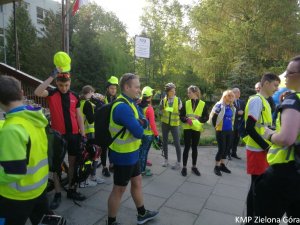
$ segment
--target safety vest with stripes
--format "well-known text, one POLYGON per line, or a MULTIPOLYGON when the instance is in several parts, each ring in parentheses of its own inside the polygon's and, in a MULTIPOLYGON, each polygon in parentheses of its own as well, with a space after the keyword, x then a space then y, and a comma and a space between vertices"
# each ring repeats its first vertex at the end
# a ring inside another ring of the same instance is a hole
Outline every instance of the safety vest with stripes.
MULTIPOLYGON (((133 152, 139 149, 141 143, 141 139, 136 138, 126 129, 124 134, 119 135, 109 147, 111 150, 120 153, 128 153, 133 152)), ((116 106, 120 104, 127 104, 123 102, 116 102, 112 107, 110 118, 109 130, 111 134, 112 138, 113 137, 123 128, 123 126, 116 124, 113 119, 113 112, 116 106)), ((129 102, 124 96, 120 95, 117 99, 121 98, 124 99, 131 108, 133 111, 134 115, 136 119, 139 119, 139 116, 138 111, 134 103, 129 102)))
MULTIPOLYGON (((290 162, 295 160, 294 153, 294 147, 292 146, 280 146, 273 143, 271 147, 268 152, 267 156, 267 160, 270 165, 286 163, 290 162)), ((277 118, 276 125, 276 131, 279 132, 281 128, 280 114, 279 113, 277 118)), ((299 145, 300 143, 300 132, 299 132, 297 137, 295 145, 299 145)), ((297 93, 295 96, 299 101, 300 97, 300 93, 297 93)))
POLYGON ((93 113, 94 115, 94 109, 95 105, 89 101, 87 100, 81 100, 80 103, 80 109, 82 117, 83 117, 84 123, 85 134, 92 133, 96 132, 95 131, 94 127, 94 123, 89 123, 84 113, 83 114, 83 109, 86 102, 90 102, 91 106, 92 104, 93 113))
MULTIPOLYGON (((150 124, 150 122, 145 130, 144 128, 144 134, 147 135, 153 135, 153 132, 151 128, 150 124)), ((146 112, 149 106, 145 107, 143 110, 144 116, 146 116, 146 112)))
MULTIPOLYGON (((256 132, 260 135, 262 136, 263 135, 265 131, 265 127, 273 125, 272 124, 272 118, 271 109, 269 104, 265 98, 261 95, 260 94, 256 94, 256 95, 250 97, 249 101, 247 103, 245 110, 245 121, 247 121, 249 112, 249 104, 252 98, 258 97, 259 98, 262 100, 262 111, 260 116, 256 122, 255 127, 256 132)), ((248 150, 257 152, 264 151, 248 134, 243 140, 245 141, 246 145, 246 149, 248 150)), ((269 141, 265 140, 267 142, 270 144, 271 144, 269 141)))
MULTIPOLYGON (((205 102, 201 100, 200 99, 196 108, 194 112, 192 106, 192 102, 191 100, 187 100, 185 105, 186 113, 186 117, 187 117, 193 120, 198 118, 195 117, 201 117, 202 115, 205 104, 205 102)), ((186 123, 183 123, 182 126, 183 129, 192 129, 194 128, 186 123)), ((200 123, 200 127, 198 128, 201 129, 196 131, 203 131, 203 123, 200 123)))
POLYGON ((168 124, 171 126, 179 126, 180 122, 179 117, 179 112, 178 105, 179 101, 178 97, 175 96, 174 99, 172 106, 170 107, 166 96, 163 100, 163 108, 162 113, 161 122, 168 124))
POLYGON ((48 144, 47 137, 45 132, 45 128, 38 128, 33 125, 27 120, 23 118, 19 117, 8 117, 5 121, 3 128, 7 125, 15 124, 20 125, 24 128, 29 135, 31 143, 29 153, 29 158, 27 166, 27 171, 23 178, 15 182, 9 184, 4 185, 0 185, 0 195, 6 198, 17 200, 28 200, 33 199, 39 196, 43 193, 47 186, 49 169, 48 164, 48 144))

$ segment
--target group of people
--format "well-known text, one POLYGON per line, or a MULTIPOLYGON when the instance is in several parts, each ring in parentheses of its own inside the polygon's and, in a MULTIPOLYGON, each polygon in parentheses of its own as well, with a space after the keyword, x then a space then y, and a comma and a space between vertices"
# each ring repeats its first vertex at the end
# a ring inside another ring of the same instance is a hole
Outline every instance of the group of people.
MULTIPOLYGON (((176 87, 172 82, 165 85, 165 96, 160 103, 160 110, 164 158, 163 167, 169 167, 168 152, 168 135, 171 130, 176 151, 177 160, 171 169, 180 170, 182 161, 181 176, 187 176, 187 164, 190 148, 192 148, 192 173, 198 176, 202 176, 197 166, 198 146, 203 126, 208 120, 215 127, 218 149, 215 159, 214 173, 218 176, 222 176, 222 172, 231 173, 224 160, 233 158, 240 159, 236 152, 241 134, 246 144, 247 173, 251 175, 251 184, 247 199, 247 215, 253 219, 249 224, 254 223, 255 216, 271 218, 273 224, 278 224, 285 212, 289 218, 300 218, 300 146, 300 69, 300 56, 290 60, 286 75, 286 87, 295 92, 286 96, 278 109, 276 127, 274 131, 270 104, 267 99, 277 90, 280 80, 277 75, 270 73, 263 75, 257 95, 251 96, 246 104, 240 98, 240 90, 236 88, 223 92, 222 98, 213 107, 209 116, 207 104, 201 99, 201 93, 199 87, 192 85, 187 88, 188 101, 183 102, 176 95, 176 87), (179 125, 183 128, 184 150, 182 156, 179 137, 179 125)), ((113 169, 113 186, 108 201, 108 225, 119 225, 116 219, 121 200, 129 182, 131 183, 130 191, 137 209, 137 224, 143 224, 157 216, 159 211, 147 210, 144 205, 142 186, 142 175, 151 176, 151 171, 146 168, 148 153, 153 140, 159 141, 159 133, 156 126, 154 110, 151 104, 153 89, 147 85, 141 92, 139 77, 131 73, 124 74, 119 80, 113 76, 107 82, 105 96, 97 94, 91 85, 84 86, 80 97, 70 90, 71 78, 69 67, 59 67, 34 91, 37 96, 46 98, 49 106, 51 118, 51 128, 62 134, 67 143, 68 160, 69 164, 67 198, 82 202, 87 198, 76 190, 78 185, 74 179, 74 171, 77 157, 81 150, 81 142, 95 140, 95 111, 105 104, 112 104, 109 122, 109 131, 112 137, 125 127, 123 134, 117 136, 107 149, 103 148, 101 153, 102 175, 106 177, 111 176, 107 163, 108 154, 110 165, 113 169), (54 79, 57 87, 53 89, 48 88, 54 79), (118 87, 121 93, 117 95, 118 87)), ((0 130, 0 219, 4 218, 6 224, 25 224, 29 217, 33 225, 38 223, 43 215, 52 213, 49 208, 46 192, 49 171, 47 155, 47 137, 45 131, 48 122, 40 108, 23 105, 23 94, 20 82, 14 78, 2 75, 0 79, 0 106, 7 114, 0 130)), ((50 205, 51 209, 57 208, 61 201, 61 189, 58 176, 60 171, 58 167, 53 170, 55 188, 55 195, 50 205)), ((95 176, 98 163, 95 158, 94 168, 88 181, 84 182, 81 187, 91 186, 105 182, 102 178, 95 176)))

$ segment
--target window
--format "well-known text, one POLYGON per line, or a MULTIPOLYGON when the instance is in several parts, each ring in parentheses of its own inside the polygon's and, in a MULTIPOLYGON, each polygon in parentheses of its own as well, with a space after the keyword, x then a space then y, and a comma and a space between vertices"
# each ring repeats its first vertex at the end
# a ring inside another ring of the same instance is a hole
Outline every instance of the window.
POLYGON ((42 8, 38 7, 36 8, 37 12, 37 23, 43 23, 44 17, 44 10, 42 8))
POLYGON ((3 11, 3 5, 0 5, 0 13, 4 12, 3 11))
POLYGON ((4 29, 2 28, 0 28, 0 36, 4 36, 4 29))

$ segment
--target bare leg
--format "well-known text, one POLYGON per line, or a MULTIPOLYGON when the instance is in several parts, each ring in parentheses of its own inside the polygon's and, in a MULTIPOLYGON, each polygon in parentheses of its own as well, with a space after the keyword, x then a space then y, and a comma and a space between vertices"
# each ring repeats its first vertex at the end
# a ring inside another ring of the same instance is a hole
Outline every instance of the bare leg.
POLYGON ((117 216, 118 208, 119 210, 120 203, 122 196, 126 189, 126 186, 120 186, 114 185, 111 193, 108 200, 108 217, 112 217, 113 218, 117 216))
POLYGON ((142 178, 140 174, 139 176, 138 176, 131 178, 131 194, 137 208, 138 208, 144 205, 142 189, 142 178))

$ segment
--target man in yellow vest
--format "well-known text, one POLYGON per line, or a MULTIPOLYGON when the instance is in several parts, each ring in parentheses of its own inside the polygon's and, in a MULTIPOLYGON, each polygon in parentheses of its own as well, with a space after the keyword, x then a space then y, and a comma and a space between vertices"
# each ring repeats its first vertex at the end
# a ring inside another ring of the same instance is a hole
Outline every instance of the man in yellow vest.
POLYGON ((300 136, 300 55, 291 60, 286 69, 286 87, 296 92, 286 96, 280 107, 280 115, 276 124, 276 132, 266 127, 264 137, 270 141, 272 145, 268 152, 267 159, 270 166, 262 176, 258 180, 255 185, 254 191, 255 195, 254 199, 256 216, 265 219, 266 222, 271 221, 272 224, 279 224, 282 222, 290 224, 300 224, 300 136), (287 216, 283 217, 284 213, 287 216))
POLYGON ((43 215, 49 213, 46 192, 49 171, 47 154, 48 148, 47 137, 45 131, 48 122, 42 112, 41 108, 34 108, 30 106, 23 105, 23 96, 20 82, 13 77, 5 76, 0 76, 0 106, 6 113, 6 119, 0 131, 0 219, 4 220, 5 225, 24 225, 29 217, 32 224, 37 225, 41 219, 43 215))
POLYGON ((110 159, 114 166, 114 185, 108 200, 108 225, 116 225, 121 224, 116 221, 117 212, 120 205, 120 202, 123 195, 130 180, 131 183, 131 194, 136 206, 138 212, 137 219, 137 224, 143 224, 157 216, 158 212, 146 210, 144 206, 142 190, 142 179, 139 164, 139 149, 144 131, 148 124, 147 120, 140 114, 135 103, 135 99, 138 99, 140 94, 140 84, 138 76, 130 73, 125 73, 120 80, 120 86, 122 93, 118 98, 123 100, 125 102, 117 101, 112 107, 109 128, 112 138, 124 127, 126 128, 125 132, 117 137, 109 147, 110 149, 110 159))
POLYGON ((263 138, 264 131, 266 127, 272 125, 272 118, 271 109, 269 104, 267 98, 273 95, 273 94, 278 88, 280 81, 279 77, 276 74, 268 73, 264 74, 261 80, 261 87, 259 91, 256 95, 250 97, 246 105, 245 112, 245 120, 247 136, 242 139, 246 142, 247 171, 247 173, 251 175, 251 185, 248 193, 247 200, 247 216, 250 217, 254 216, 253 203, 253 186, 255 181, 259 176, 259 175, 263 174, 268 167, 268 164, 266 158, 267 152, 270 147, 270 142, 263 138))

